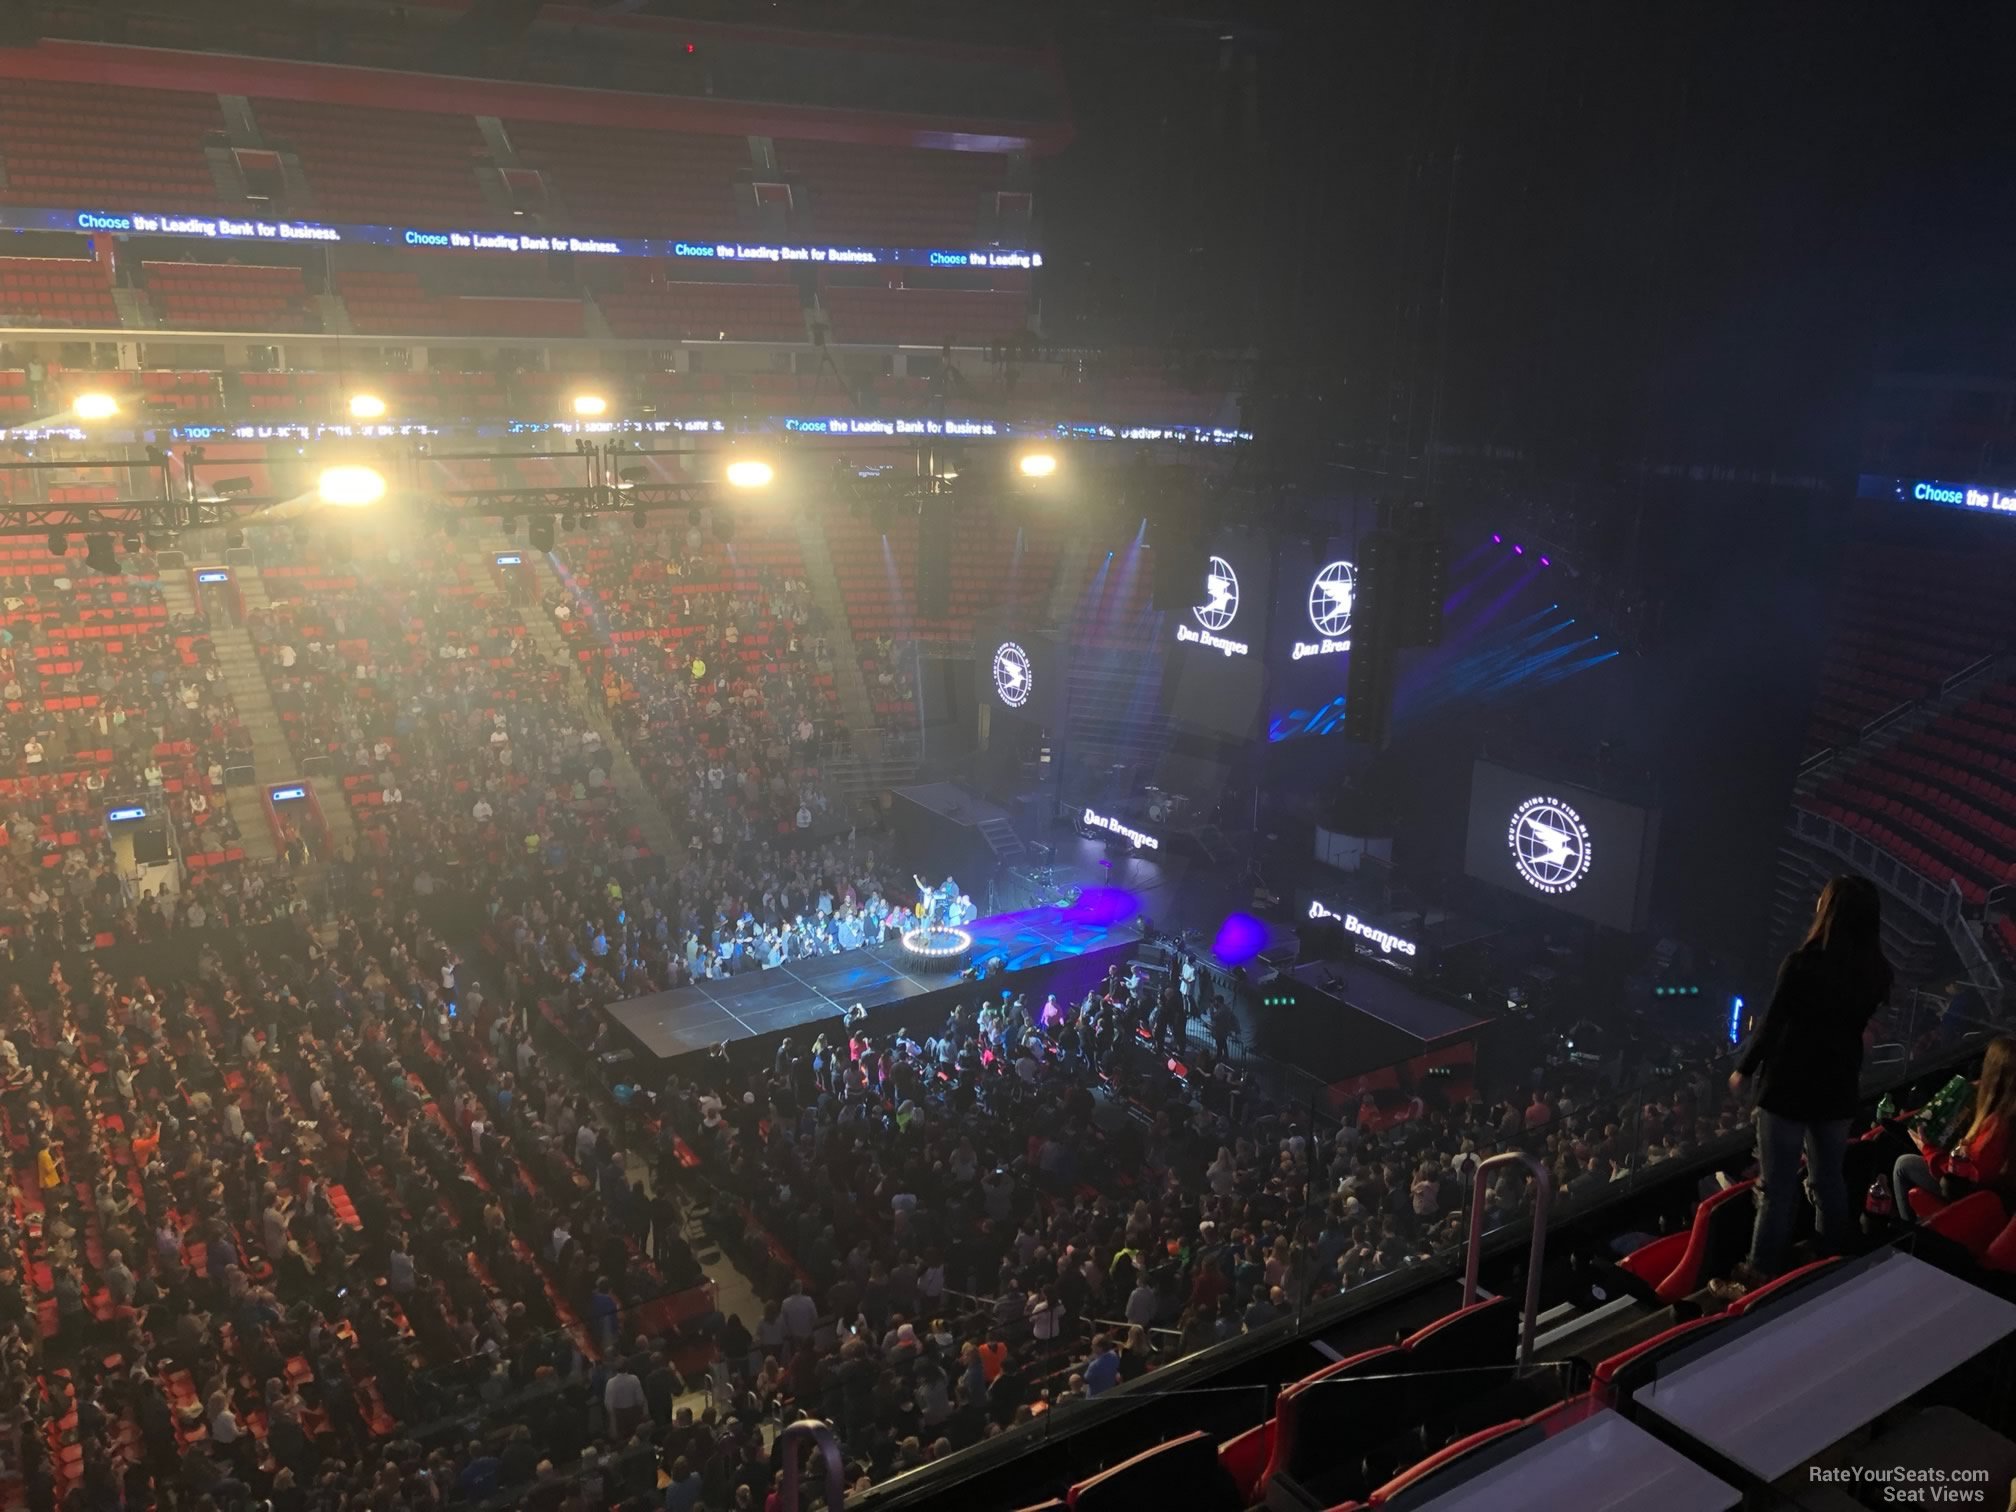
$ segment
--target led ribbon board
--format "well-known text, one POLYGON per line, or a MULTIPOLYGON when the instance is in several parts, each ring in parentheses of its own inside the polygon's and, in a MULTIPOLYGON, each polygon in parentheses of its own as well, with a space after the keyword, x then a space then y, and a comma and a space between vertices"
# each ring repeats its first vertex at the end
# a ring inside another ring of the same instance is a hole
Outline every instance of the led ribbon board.
POLYGON ((485 250, 542 255, 557 251, 586 256, 670 258, 690 262, 876 266, 1034 270, 1043 267, 1042 253, 1030 249, 855 246, 788 242, 587 236, 561 232, 404 226, 368 223, 327 223, 289 219, 147 211, 0 207, 0 229, 173 237, 222 243, 365 245, 432 251, 485 250))
POLYGON ((1865 475, 1859 481, 1858 496, 1867 499, 1887 499, 1902 503, 1932 506, 2016 518, 2016 489, 2008 486, 1917 478, 1902 478, 1865 475))

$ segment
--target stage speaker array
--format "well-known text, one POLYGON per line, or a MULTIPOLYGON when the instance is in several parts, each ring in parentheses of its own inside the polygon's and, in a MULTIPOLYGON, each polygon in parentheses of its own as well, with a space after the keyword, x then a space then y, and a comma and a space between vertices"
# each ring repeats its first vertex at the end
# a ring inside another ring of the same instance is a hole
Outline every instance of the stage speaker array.
POLYGON ((1347 679, 1345 729, 1348 739, 1381 748, 1388 742, 1399 650, 1441 643, 1447 566, 1446 546, 1431 509, 1418 503, 1397 511, 1393 520, 1361 538, 1351 659, 1347 679))
POLYGON ((928 504, 919 517, 916 591, 917 611, 923 616, 942 617, 948 612, 951 527, 949 510, 928 504))
POLYGON ((1399 540, 1392 532, 1383 529, 1370 532, 1360 539, 1351 654, 1347 677, 1345 727, 1347 738, 1362 744, 1383 748, 1388 739, 1401 614, 1398 574, 1399 540))
POLYGON ((1198 603, 1207 565, 1207 542, 1202 507, 1187 487, 1164 492, 1147 508, 1145 542, 1150 548, 1151 586, 1151 608, 1158 611, 1185 611, 1198 603))

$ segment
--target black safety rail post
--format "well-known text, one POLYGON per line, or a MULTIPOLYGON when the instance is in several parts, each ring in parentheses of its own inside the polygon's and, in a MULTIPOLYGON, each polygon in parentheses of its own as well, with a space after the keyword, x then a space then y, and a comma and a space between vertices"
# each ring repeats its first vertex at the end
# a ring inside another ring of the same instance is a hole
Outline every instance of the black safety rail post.
POLYGON ((1496 1167, 1517 1163, 1527 1168, 1536 1184, 1525 1303, 1523 1312, 1519 1361, 1522 1371, 1531 1367, 1544 1256, 1547 1220, 1552 1197, 1552 1178, 1544 1162, 1522 1151, 1507 1151, 1479 1163, 1473 1181, 1462 1306, 1467 1308, 1477 1301, 1487 1173, 1496 1167))

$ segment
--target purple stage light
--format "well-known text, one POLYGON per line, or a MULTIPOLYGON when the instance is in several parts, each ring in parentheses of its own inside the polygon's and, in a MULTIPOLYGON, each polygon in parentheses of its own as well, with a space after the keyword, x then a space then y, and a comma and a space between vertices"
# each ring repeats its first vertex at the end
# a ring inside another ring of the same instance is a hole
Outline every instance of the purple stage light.
POLYGON ((1219 960, 1229 965, 1238 965, 1254 959, 1266 947, 1269 937, 1268 925, 1249 914, 1236 912, 1227 916, 1214 941, 1212 949, 1219 960))
POLYGON ((1102 927, 1114 925, 1134 917, 1140 913, 1140 900, 1132 892, 1116 887, 1091 887, 1083 890, 1075 901, 1064 910, 1064 917, 1071 922, 1102 927))
POLYGON ((1524 552, 1523 544, 1514 544, 1513 551, 1515 555, 1523 556, 1524 552))
POLYGON ((1491 538, 1494 544, 1502 544, 1502 534, 1494 532, 1491 538))
POLYGON ((1551 559, 1543 555, 1540 559, 1540 565, 1543 567, 1551 567, 1551 559))

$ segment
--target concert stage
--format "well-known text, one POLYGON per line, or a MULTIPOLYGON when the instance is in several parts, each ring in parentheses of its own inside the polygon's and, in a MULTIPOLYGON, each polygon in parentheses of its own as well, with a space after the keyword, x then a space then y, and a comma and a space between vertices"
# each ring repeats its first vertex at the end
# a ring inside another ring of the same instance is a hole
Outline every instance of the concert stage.
POLYGON ((1087 977, 1080 993, 1105 971, 1108 956, 1118 959, 1141 938, 1132 924, 1138 910, 1127 894, 1087 894, 1069 907, 1045 907, 992 916, 966 926, 974 946, 945 970, 910 954, 896 942, 796 962, 614 1004, 606 1011, 645 1053, 663 1060, 709 1049, 717 1043, 755 1039, 837 1019, 858 1002, 877 1024, 877 1009, 910 1002, 921 1017, 938 1016, 959 993, 1050 990, 1051 979, 1087 977), (983 962, 998 954, 1006 959, 1006 975, 992 971, 984 985, 961 979, 960 966, 983 962))

